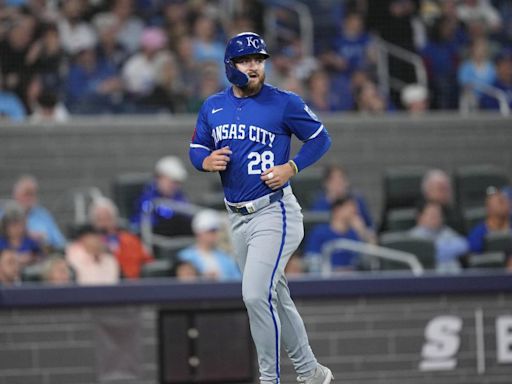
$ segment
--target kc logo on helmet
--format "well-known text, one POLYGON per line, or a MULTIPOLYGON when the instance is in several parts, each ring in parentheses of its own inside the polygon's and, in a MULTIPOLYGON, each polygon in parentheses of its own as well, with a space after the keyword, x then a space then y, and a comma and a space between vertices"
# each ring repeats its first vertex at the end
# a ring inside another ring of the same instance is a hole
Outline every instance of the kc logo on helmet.
POLYGON ((248 36, 246 37, 247 41, 247 45, 250 46, 255 47, 253 48, 258 49, 260 45, 260 39, 253 36, 248 36))

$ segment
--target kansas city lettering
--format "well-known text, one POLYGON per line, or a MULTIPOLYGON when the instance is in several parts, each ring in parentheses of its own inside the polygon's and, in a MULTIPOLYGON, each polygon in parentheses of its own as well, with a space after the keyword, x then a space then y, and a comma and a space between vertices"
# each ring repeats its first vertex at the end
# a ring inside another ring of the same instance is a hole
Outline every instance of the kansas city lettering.
POLYGON ((251 125, 247 128, 246 124, 222 124, 224 125, 219 125, 212 129, 212 136, 216 144, 222 140, 243 140, 247 138, 251 141, 272 147, 276 134, 259 127, 251 125))

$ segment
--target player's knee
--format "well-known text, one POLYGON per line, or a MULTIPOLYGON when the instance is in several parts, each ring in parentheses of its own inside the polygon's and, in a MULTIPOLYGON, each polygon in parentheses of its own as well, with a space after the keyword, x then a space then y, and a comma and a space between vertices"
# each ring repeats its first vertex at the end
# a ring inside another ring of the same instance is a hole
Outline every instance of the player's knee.
POLYGON ((251 307, 266 306, 268 301, 268 292, 266 292, 262 290, 256 290, 258 291, 248 292, 244 292, 243 295, 243 300, 247 308, 251 307))

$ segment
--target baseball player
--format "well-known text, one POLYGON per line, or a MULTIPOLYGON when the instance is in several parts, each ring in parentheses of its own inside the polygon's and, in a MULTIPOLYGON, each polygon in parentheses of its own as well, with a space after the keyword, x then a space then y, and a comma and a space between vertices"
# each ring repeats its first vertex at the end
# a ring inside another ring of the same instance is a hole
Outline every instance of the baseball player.
POLYGON ((304 324, 291 298, 284 273, 287 262, 302 240, 304 232, 301 209, 288 182, 298 172, 317 161, 330 147, 331 140, 324 126, 298 95, 283 91, 265 83, 265 61, 269 56, 265 42, 256 33, 246 32, 237 35, 228 42, 225 52, 225 70, 232 87, 211 96, 202 105, 190 147, 190 160, 199 171, 219 172, 223 186, 226 206, 229 213, 235 251, 242 274, 242 296, 248 312, 252 337, 257 349, 261 384, 280 384, 280 345, 282 341, 298 375, 297 382, 307 384, 329 384, 333 379, 332 371, 318 363, 310 347, 304 324), (304 143, 297 155, 290 161, 290 144, 292 133, 304 143))

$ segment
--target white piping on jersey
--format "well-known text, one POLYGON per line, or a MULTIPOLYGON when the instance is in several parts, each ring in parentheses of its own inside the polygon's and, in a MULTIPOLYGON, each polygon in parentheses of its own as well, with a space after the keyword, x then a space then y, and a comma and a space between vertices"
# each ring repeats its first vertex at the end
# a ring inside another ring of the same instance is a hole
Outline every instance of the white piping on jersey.
POLYGON ((205 146, 199 144, 195 144, 191 143, 190 146, 192 148, 201 148, 205 149, 209 151, 213 151, 211 149, 205 146))
POLYGON ((323 123, 316 132, 307 139, 308 140, 309 140, 313 139, 319 135, 324 128, 323 123))

